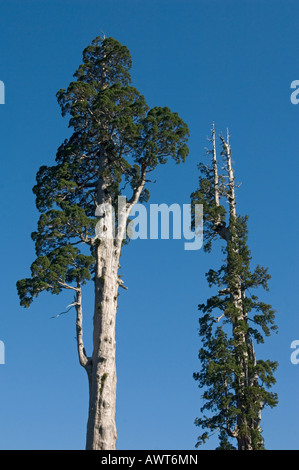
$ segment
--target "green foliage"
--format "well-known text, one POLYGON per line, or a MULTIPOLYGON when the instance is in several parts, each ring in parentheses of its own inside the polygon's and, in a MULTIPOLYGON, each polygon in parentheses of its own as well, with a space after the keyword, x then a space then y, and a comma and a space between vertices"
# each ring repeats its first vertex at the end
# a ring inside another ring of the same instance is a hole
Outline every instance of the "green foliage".
MULTIPOLYGON (((199 188, 191 194, 191 206, 198 204, 203 204, 203 216, 204 230, 203 234, 204 238, 204 251, 209 252, 211 251, 213 241, 217 239, 217 230, 215 227, 216 220, 221 226, 225 227, 227 211, 224 205, 220 204, 219 206, 216 205, 214 197, 214 177, 212 169, 201 163, 198 167, 200 171, 199 188)), ((220 194, 223 194, 224 190, 224 178, 220 175, 219 182, 220 180, 219 187, 220 194)))
MULTIPOLYGON (((57 151, 55 166, 42 166, 38 171, 33 191, 36 197, 36 205, 41 214, 36 231, 31 236, 35 243, 37 258, 31 268, 32 274, 31 278, 19 281, 17 286, 21 304, 28 307, 34 297, 44 290, 54 293, 60 292, 62 283, 85 283, 93 273, 95 261, 95 254, 91 241, 95 234, 95 226, 98 220, 95 216, 96 206, 108 202, 116 207, 118 195, 132 196, 141 183, 146 173, 155 169, 158 164, 165 164, 170 157, 177 163, 184 161, 188 153, 187 142, 189 134, 188 127, 181 118, 167 107, 150 109, 143 95, 135 88, 131 86, 130 70, 132 62, 129 50, 114 39, 97 37, 83 52, 83 62, 74 74, 74 79, 66 89, 59 90, 57 98, 63 116, 69 115, 69 126, 73 131, 70 137, 61 144, 57 151), (84 245, 91 249, 91 257, 85 257, 84 245)), ((149 197, 148 187, 144 187, 139 201, 147 201, 149 197)))
POLYGON ((192 203, 203 203, 205 246, 206 251, 210 251, 215 240, 220 239, 225 242, 221 248, 225 257, 219 269, 210 269, 206 275, 209 286, 217 292, 197 307, 202 312, 199 321, 199 333, 201 340, 199 355, 201 370, 193 375, 198 384, 199 388, 203 390, 201 414, 194 422, 204 431, 198 438, 197 446, 204 443, 211 435, 218 433, 219 443, 217 450, 231 450, 236 449, 230 441, 235 438, 240 442, 248 440, 253 449, 262 449, 264 445, 259 423, 261 410, 266 406, 273 407, 277 405, 277 395, 268 390, 275 384, 274 374, 278 363, 268 360, 256 360, 253 343, 263 343, 265 337, 276 331, 275 312, 271 306, 259 300, 258 296, 253 294, 251 290, 261 288, 267 290, 270 277, 267 269, 257 265, 255 269, 251 268, 251 255, 248 245, 248 217, 234 216, 224 207, 230 202, 231 188, 225 184, 224 174, 219 176, 219 206, 215 201, 215 180, 212 166, 199 165, 201 173, 198 190, 191 194, 192 203))
POLYGON ((57 295, 64 287, 64 284, 81 283, 83 284, 90 280, 94 265, 94 258, 83 254, 76 248, 71 245, 66 245, 48 252, 48 255, 41 255, 31 264, 31 278, 27 279, 23 279, 17 282, 17 287, 21 305, 25 307, 29 307, 35 297, 45 290, 57 295))

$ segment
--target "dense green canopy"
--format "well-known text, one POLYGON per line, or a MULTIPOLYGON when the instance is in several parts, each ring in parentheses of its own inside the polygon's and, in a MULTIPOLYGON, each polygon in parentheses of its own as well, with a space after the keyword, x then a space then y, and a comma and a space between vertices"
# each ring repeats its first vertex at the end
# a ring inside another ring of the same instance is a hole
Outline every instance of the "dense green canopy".
POLYGON ((32 278, 19 281, 17 285, 22 305, 28 307, 34 297, 44 290, 57 293, 65 283, 81 283, 90 279, 94 268, 92 258, 81 249, 84 244, 89 245, 93 256, 93 240, 96 221, 95 212, 97 205, 108 202, 116 207, 118 195, 123 195, 130 199, 142 183, 142 188, 139 201, 149 199, 149 192, 144 183, 146 174, 154 170, 158 164, 165 164, 170 157, 178 163, 185 160, 188 153, 187 140, 189 133, 188 128, 178 114, 170 111, 168 107, 150 109, 143 96, 131 84, 130 70, 132 63, 128 49, 113 38, 96 37, 83 53, 83 62, 74 75, 75 80, 70 83, 67 89, 62 89, 56 94, 63 116, 70 115, 69 127, 73 129, 72 135, 62 143, 57 152, 55 166, 42 166, 38 171, 34 191, 37 209, 42 213, 38 225, 37 231, 31 234, 36 246, 37 260, 32 264, 32 278))

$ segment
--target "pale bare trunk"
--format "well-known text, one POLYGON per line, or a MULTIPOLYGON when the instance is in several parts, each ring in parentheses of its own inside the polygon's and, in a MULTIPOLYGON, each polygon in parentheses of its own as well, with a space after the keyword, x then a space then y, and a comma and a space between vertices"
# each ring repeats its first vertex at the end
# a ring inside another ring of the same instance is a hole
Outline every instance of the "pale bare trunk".
MULTIPOLYGON (((239 326, 248 322, 247 317, 247 313, 244 309, 245 292, 242 289, 242 283, 239 275, 233 282, 233 286, 230 290, 231 297, 237 314, 233 322, 233 335, 235 340, 237 351, 237 361, 242 371, 236 378, 237 390, 237 406, 240 410, 244 409, 244 400, 243 396, 245 388, 250 385, 249 369, 250 351, 254 354, 253 345, 247 333, 239 326)), ((221 138, 223 144, 226 160, 226 168, 228 179, 228 184, 227 201, 229 205, 229 212, 230 226, 233 227, 237 219, 235 191, 235 180, 232 167, 231 150, 229 139, 229 133, 227 129, 227 134, 226 141, 221 138)), ((238 442, 238 450, 253 450, 250 429, 253 423, 249 423, 242 412, 237 417, 236 437, 238 442)), ((237 255, 238 249, 235 243, 234 234, 230 229, 229 238, 233 251, 237 255)), ((230 256, 227 261, 230 265, 230 256)))
POLYGON ((115 420, 116 396, 116 384, 117 380, 116 375, 115 354, 116 350, 115 329, 118 289, 119 285, 118 278, 118 268, 119 256, 114 244, 114 240, 102 240, 97 248, 97 260, 95 278, 95 299, 92 368, 90 384, 90 396, 86 446, 86 450, 115 450, 117 435, 115 420))
POLYGON ((101 229, 101 235, 94 245, 96 263, 95 268, 95 296, 93 334, 93 353, 90 359, 89 386, 89 411, 87 427, 86 450, 116 450, 117 433, 115 420, 116 410, 116 386, 117 382, 116 369, 116 344, 115 333, 117 306, 118 290, 119 286, 124 287, 118 276, 119 262, 123 238, 125 237, 127 220, 131 209, 138 200, 145 183, 145 167, 142 167, 142 176, 140 182, 134 189, 132 198, 129 202, 121 206, 121 210, 118 214, 117 227, 111 213, 107 207, 112 207, 108 189, 109 181, 103 176, 108 163, 103 150, 100 156, 100 175, 97 190, 97 204, 103 209, 101 229))
POLYGON ((217 163, 216 143, 215 130, 215 126, 213 121, 212 133, 213 157, 212 161, 213 165, 214 181, 214 197, 216 206, 219 206, 219 181, 217 163))

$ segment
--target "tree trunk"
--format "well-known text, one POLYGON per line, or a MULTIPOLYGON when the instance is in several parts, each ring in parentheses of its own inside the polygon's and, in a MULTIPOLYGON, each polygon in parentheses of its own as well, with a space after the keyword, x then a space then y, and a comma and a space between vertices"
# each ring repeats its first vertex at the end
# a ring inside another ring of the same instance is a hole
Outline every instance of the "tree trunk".
POLYGON ((92 368, 90 382, 89 415, 88 419, 86 449, 89 450, 115 450, 117 436, 115 420, 116 392, 116 382, 115 347, 116 343, 115 338, 115 328, 117 305, 117 299, 119 283, 118 280, 118 274, 119 252, 116 250, 113 238, 112 239, 101 240, 96 249, 95 299, 92 368))
MULTIPOLYGON (((143 167, 141 180, 135 189, 131 200, 127 203, 119 200, 118 215, 118 224, 116 229, 115 220, 111 211, 112 207, 111 200, 106 196, 108 183, 103 175, 99 178, 97 192, 97 201, 101 211, 95 214, 101 216, 99 240, 94 246, 96 262, 95 271, 95 297, 93 335, 93 354, 91 360, 91 370, 89 380, 89 412, 87 428, 86 450, 115 450, 117 437, 115 418, 116 404, 116 369, 115 356, 116 346, 115 335, 118 289, 122 284, 118 277, 119 261, 123 239, 125 235, 127 220, 131 209, 138 200, 145 183, 145 167, 143 167)), ((100 174, 104 175, 107 160, 103 153, 100 162, 100 174)))

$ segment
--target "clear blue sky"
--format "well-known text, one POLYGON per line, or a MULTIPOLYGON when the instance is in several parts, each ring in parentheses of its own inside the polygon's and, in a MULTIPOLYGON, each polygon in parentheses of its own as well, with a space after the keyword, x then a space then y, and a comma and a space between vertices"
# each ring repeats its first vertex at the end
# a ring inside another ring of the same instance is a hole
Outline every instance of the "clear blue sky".
MULTIPOLYGON (((18 0, 2 1, 0 5, 0 78, 6 85, 6 104, 0 106, 0 130, 2 225, 0 338, 6 345, 6 364, 0 366, 0 449, 83 449, 85 444, 88 393, 85 372, 79 365, 76 353, 74 316, 72 312, 55 320, 50 317, 64 310, 73 298, 66 294, 58 297, 44 294, 26 311, 19 306, 15 286, 17 280, 29 275, 29 267, 34 258, 34 247, 29 234, 35 230, 38 217, 31 188, 34 184, 36 172, 41 165, 53 163, 57 148, 68 135, 67 121, 61 117, 55 96, 57 90, 67 86, 81 60, 83 50, 101 30, 128 46, 133 58, 133 83, 144 95, 151 106, 168 106, 179 114, 190 126, 190 154, 185 165, 167 165, 157 172, 158 181, 152 188, 152 203, 189 203, 189 195, 196 188, 198 176, 196 165, 202 159, 212 120, 220 133, 229 127, 237 180, 243 183, 238 192, 239 212, 249 215, 249 241, 254 263, 268 266, 272 276, 270 293, 260 295, 276 308, 279 334, 272 337, 258 350, 259 357, 280 362, 275 390, 279 395, 279 407, 263 412, 264 435, 267 449, 297 449, 299 440, 298 420, 299 406, 299 367, 290 362, 291 342, 299 338, 298 293, 298 222, 297 218, 299 107, 290 103, 290 83, 299 78, 299 1, 191 0, 80 0, 18 0)), ((218 251, 208 255, 201 251, 183 251, 183 241, 137 240, 126 247, 121 259, 123 279, 130 290, 121 292, 117 323, 117 359, 118 381, 117 407, 118 449, 193 449, 199 432, 193 423, 199 412, 201 393, 191 375, 199 369, 197 351, 199 347, 197 306, 210 294, 204 275, 209 268, 220 262, 218 251)), ((85 291, 85 344, 90 354, 91 340, 92 292, 85 291)), ((211 440, 203 449, 215 448, 215 440, 211 440)))

